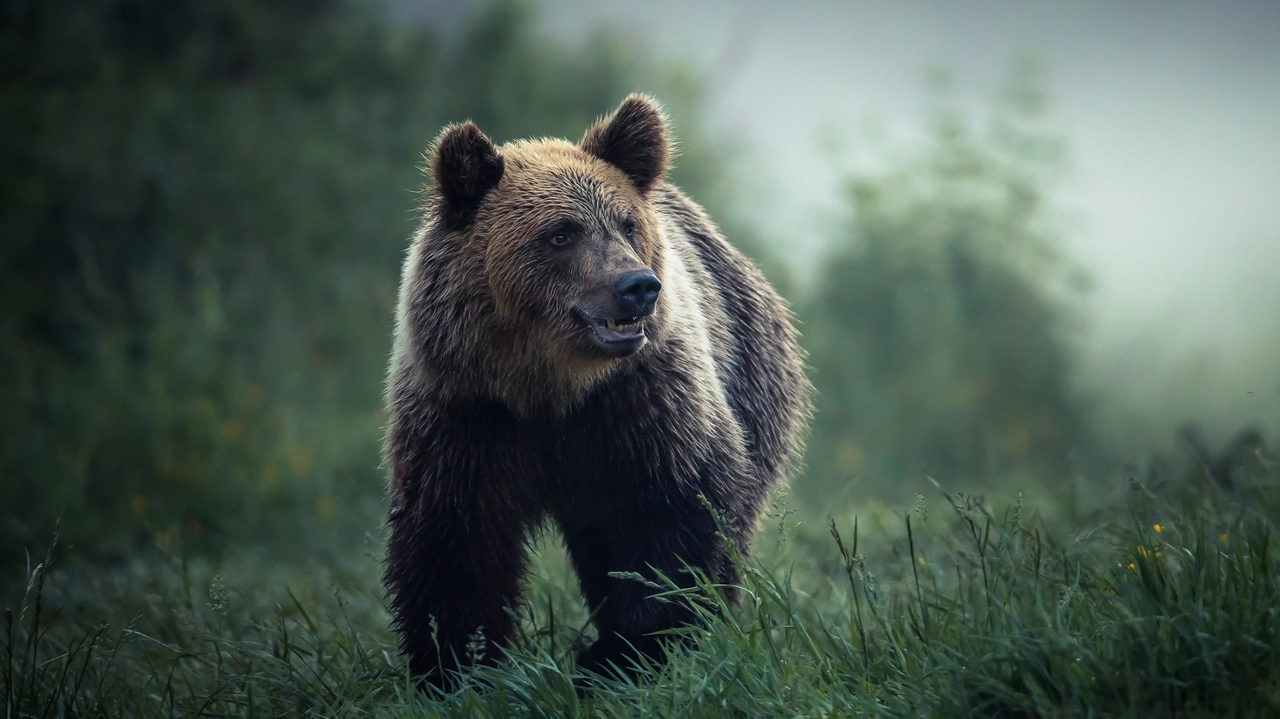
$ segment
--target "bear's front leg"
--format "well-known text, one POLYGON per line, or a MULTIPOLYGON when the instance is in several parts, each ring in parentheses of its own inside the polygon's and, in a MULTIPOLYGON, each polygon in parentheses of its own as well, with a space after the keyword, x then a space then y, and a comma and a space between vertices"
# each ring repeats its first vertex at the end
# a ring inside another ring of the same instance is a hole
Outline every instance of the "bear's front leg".
POLYGON ((521 522, 486 521, 482 510, 440 505, 419 507, 416 513, 407 509, 391 519, 385 582, 390 592, 390 606, 412 674, 444 688, 452 685, 454 671, 473 663, 491 663, 500 658, 513 630, 511 611, 516 605, 526 562, 524 529, 521 522))
POLYGON ((528 529, 535 520, 530 504, 504 485, 513 453, 475 424, 453 417, 430 423, 394 422, 389 437, 389 459, 392 466, 392 487, 385 577, 393 619, 413 675, 441 687, 451 687, 456 670, 477 662, 491 663, 499 659, 514 629, 511 611, 516 607, 526 566, 528 529))
POLYGON ((663 503, 625 518, 607 517, 598 522, 582 523, 562 522, 564 538, 600 635, 597 641, 578 657, 579 667, 594 672, 610 671, 611 665, 627 672, 639 656, 659 660, 667 637, 657 633, 666 630, 696 623, 698 617, 686 599, 653 597, 663 591, 633 577, 610 576, 620 573, 639 575, 649 582, 667 586, 659 574, 684 589, 696 585, 692 570, 701 571, 714 582, 736 583, 737 576, 714 519, 707 508, 695 500, 680 505, 663 503))

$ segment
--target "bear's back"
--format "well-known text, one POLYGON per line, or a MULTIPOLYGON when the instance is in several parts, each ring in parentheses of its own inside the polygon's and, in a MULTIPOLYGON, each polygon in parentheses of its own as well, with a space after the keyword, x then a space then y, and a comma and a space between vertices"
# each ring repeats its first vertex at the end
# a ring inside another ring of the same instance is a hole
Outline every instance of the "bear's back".
POLYGON ((695 294, 702 302, 702 317, 716 366, 715 370, 730 408, 742 429, 750 458, 770 487, 782 479, 800 450, 800 435, 810 408, 810 387, 803 371, 802 356, 787 306, 755 265, 723 237, 702 209, 674 186, 664 183, 654 189, 653 205, 666 224, 668 242, 701 287, 695 294))

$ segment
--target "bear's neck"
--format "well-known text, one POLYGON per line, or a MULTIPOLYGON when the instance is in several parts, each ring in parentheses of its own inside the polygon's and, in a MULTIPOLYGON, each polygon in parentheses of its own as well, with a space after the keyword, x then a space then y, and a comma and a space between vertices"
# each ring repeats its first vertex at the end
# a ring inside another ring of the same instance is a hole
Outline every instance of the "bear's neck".
POLYGON ((579 406, 610 377, 621 371, 625 371, 630 362, 623 360, 584 362, 577 366, 567 366, 548 362, 545 355, 534 351, 524 356, 518 352, 497 353, 502 357, 490 357, 487 366, 498 370, 485 379, 485 395, 506 405, 518 418, 532 420, 563 418, 579 406))

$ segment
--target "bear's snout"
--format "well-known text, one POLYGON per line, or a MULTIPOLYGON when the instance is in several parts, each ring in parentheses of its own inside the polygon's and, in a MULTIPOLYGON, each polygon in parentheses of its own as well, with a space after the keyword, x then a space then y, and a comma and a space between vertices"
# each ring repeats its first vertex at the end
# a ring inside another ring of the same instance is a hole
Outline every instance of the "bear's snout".
POLYGON ((615 291, 619 309, 623 315, 633 317, 647 316, 653 312, 662 284, 649 268, 625 273, 615 282, 615 291))

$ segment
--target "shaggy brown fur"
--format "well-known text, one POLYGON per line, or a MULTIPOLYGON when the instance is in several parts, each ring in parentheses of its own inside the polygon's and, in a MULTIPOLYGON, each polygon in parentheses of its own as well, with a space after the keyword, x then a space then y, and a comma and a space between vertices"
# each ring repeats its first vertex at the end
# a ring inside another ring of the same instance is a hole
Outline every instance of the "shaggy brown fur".
POLYGON ((665 118, 651 99, 632 95, 577 146, 561 140, 522 141, 498 148, 471 123, 448 127, 435 146, 432 165, 436 186, 404 267, 388 393, 392 417, 385 446, 391 473, 386 579, 395 620, 412 672, 442 685, 479 639, 485 661, 494 661, 509 638, 525 569, 528 534, 548 517, 560 527, 601 638, 579 658, 585 668, 625 666, 630 652, 660 653, 654 633, 692 621, 688 606, 654 600, 643 583, 609 576, 624 571, 691 584, 686 564, 730 586, 738 577, 703 498, 723 516, 736 552, 746 554, 763 504, 795 458, 808 405, 808 388, 787 309, 756 268, 723 239, 700 208, 663 179, 669 150, 665 118))

